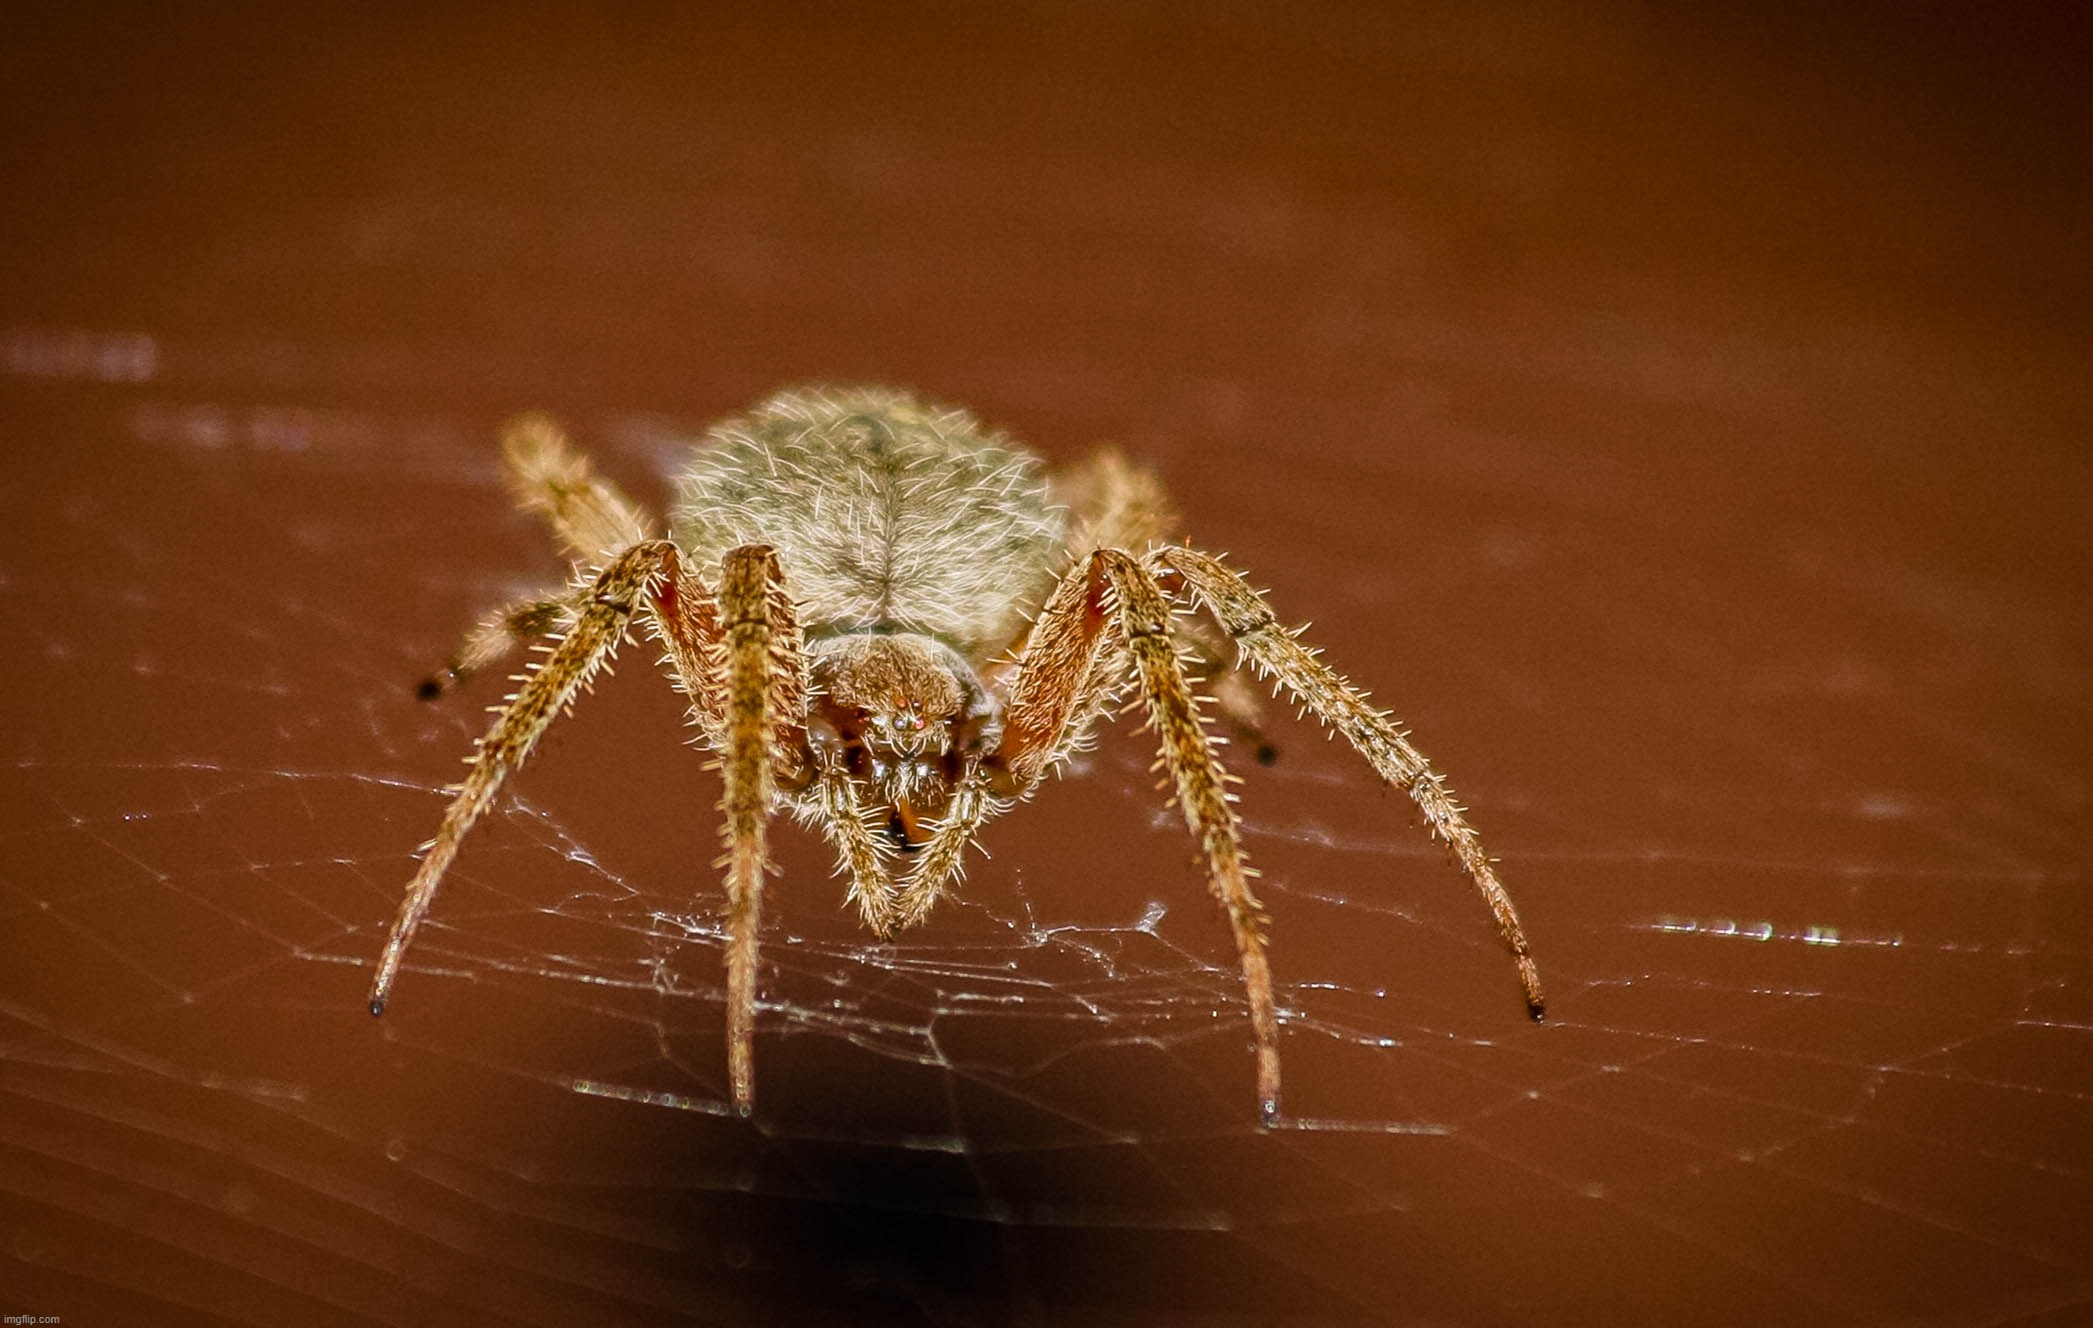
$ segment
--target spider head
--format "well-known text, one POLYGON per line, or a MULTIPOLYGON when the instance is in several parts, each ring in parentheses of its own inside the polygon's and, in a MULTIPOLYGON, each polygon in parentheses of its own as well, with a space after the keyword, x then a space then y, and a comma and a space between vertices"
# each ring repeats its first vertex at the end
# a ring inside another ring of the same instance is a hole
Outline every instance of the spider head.
POLYGON ((807 724, 808 743, 821 763, 836 762, 867 791, 863 802, 887 808, 886 832, 897 847, 913 851, 929 838, 926 823, 943 814, 953 785, 968 761, 994 742, 997 714, 994 703, 964 655, 934 638, 912 634, 857 633, 815 641, 809 647, 812 687, 807 724))

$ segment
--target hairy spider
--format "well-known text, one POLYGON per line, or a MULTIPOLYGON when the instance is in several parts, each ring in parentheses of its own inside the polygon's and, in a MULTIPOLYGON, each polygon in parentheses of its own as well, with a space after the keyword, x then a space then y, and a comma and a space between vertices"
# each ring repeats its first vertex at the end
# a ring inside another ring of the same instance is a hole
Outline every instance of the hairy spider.
POLYGON ((537 635, 555 643, 526 673, 478 748, 409 886, 376 969, 369 1008, 382 1014, 408 948, 464 838, 544 731, 615 652, 637 615, 657 639, 705 746, 720 754, 724 784, 728 1067, 734 1106, 751 1110, 759 918, 770 814, 787 806, 832 843, 864 923, 882 938, 921 921, 961 872, 963 852, 981 830, 1090 739, 1094 725, 1129 685, 1138 686, 1177 798, 1234 935, 1255 1037, 1258 1103, 1264 1121, 1277 1119, 1280 1071, 1274 990, 1232 799, 1185 666, 1235 654, 1214 695, 1237 730, 1256 735, 1257 702, 1238 671, 1247 665, 1343 735, 1386 781, 1403 789, 1481 893, 1516 964, 1531 1017, 1544 1015, 1538 974, 1512 903, 1450 790, 1395 723, 1277 622, 1258 591, 1215 558, 1172 542, 1174 520, 1155 477, 1108 451, 1049 481, 1033 458, 965 413, 888 389, 812 387, 786 391, 713 428, 677 478, 671 537, 665 537, 540 415, 518 418, 505 431, 503 458, 518 504, 545 517, 578 569, 570 584, 501 609, 470 634, 446 672, 455 682, 537 635), (1176 621, 1185 602, 1210 618, 1176 621))

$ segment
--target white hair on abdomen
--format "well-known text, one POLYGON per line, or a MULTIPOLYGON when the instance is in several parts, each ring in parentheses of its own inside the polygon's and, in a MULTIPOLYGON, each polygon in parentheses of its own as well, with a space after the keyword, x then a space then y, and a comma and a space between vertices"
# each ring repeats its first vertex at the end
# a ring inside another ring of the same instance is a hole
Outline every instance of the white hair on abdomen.
POLYGON ((709 430, 703 448, 676 480, 673 535, 702 571, 711 572, 726 551, 746 543, 775 545, 804 628, 811 634, 904 629, 938 637, 971 655, 1009 642, 1051 587, 1065 530, 1064 512, 1050 503, 1037 460, 960 409, 923 403, 904 392, 884 388, 816 387, 787 390, 709 430))

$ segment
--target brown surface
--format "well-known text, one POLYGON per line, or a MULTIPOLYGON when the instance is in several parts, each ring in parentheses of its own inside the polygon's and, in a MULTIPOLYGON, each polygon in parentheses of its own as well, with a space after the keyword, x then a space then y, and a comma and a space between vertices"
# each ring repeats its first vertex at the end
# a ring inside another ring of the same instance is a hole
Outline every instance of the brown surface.
POLYGON ((290 28, 236 13, 174 25, 84 16, 8 41, 0 154, 0 594, 12 684, 0 706, 0 1304, 70 1323, 584 1322, 2065 1324, 2093 1317, 2093 965, 2089 751, 2086 47, 2067 18, 1926 6, 1685 21, 1642 12, 1234 6, 1202 27, 1097 8, 888 8, 850 28, 803 14, 290 28), (478 609, 558 564, 494 479, 492 425, 525 405, 563 411, 610 471, 651 502, 675 431, 812 377, 900 381, 969 405, 1057 458, 1114 437, 1164 471, 1203 541, 1228 551, 1407 720, 1463 793, 1530 921, 1556 1017, 1529 1028, 1479 905, 1355 759, 1302 733, 1243 790, 1288 1019, 1288 1128, 1254 1129, 1246 1028, 1226 936, 1127 735, 994 830, 963 901, 895 948, 857 932, 819 850, 793 831, 773 896, 757 1122, 724 1118, 716 940, 672 923, 714 907, 715 787, 640 651, 556 736, 464 858, 383 1025, 360 1010, 381 933, 491 689, 430 709, 408 689, 478 609))

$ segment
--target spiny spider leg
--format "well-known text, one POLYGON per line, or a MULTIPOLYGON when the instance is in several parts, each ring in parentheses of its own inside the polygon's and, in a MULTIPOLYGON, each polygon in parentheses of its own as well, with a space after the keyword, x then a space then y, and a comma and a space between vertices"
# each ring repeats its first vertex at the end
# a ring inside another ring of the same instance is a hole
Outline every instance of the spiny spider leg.
POLYGON ((441 670, 421 681, 416 692, 422 700, 433 700, 529 642, 553 634, 564 617, 575 610, 580 593, 586 590, 585 586, 518 599, 487 616, 468 633, 441 670))
MULTIPOLYGON (((1171 538, 1180 523, 1159 477, 1149 468, 1129 462, 1118 450, 1108 447, 1054 475, 1054 492, 1069 506, 1074 527, 1066 546, 1082 554, 1097 548, 1149 549, 1171 538)), ((1232 666, 1233 652, 1214 624, 1204 619, 1180 620, 1176 629, 1179 639, 1194 648, 1194 667, 1208 679, 1207 690, 1232 736, 1263 764, 1273 763, 1277 754, 1263 727, 1263 698, 1242 672, 1232 666)), ((1112 681, 1119 681, 1124 667, 1112 672, 1112 681)), ((1107 666, 1124 666, 1123 661, 1107 660, 1107 666)))
POLYGON ((812 776, 811 759, 805 733, 810 686, 803 631, 799 623, 796 602, 785 586, 783 566, 773 552, 765 605, 771 629, 769 639, 770 713, 771 721, 769 750, 774 763, 772 774, 774 781, 788 789, 801 788, 812 776))
POLYGON ((543 414, 526 414, 509 422, 502 435, 503 466, 519 507, 542 514, 571 557, 584 564, 599 563, 615 552, 653 537, 655 532, 640 508, 596 472, 588 457, 570 444, 558 424, 543 414))
POLYGON ((1266 918, 1250 887, 1227 777, 1216 756, 1173 640, 1170 602, 1146 568, 1128 554, 1109 549, 1094 556, 1101 560, 1115 592, 1117 618, 1136 669, 1187 824, 1204 852, 1211 886, 1227 912, 1242 966, 1257 1045, 1257 1091, 1261 1117, 1268 1125, 1278 1118, 1280 1083, 1276 1005, 1262 931, 1266 918))
POLYGON ((927 843, 923 845, 916 864, 894 894, 894 911, 902 928, 922 922, 948 885, 963 873, 963 854, 983 825, 998 809, 987 780, 976 765, 969 768, 952 790, 948 806, 927 843))
MULTIPOLYGON (((560 427, 545 415, 525 415, 510 421, 503 431, 502 451, 504 474, 520 507, 543 516, 569 555, 585 566, 603 566, 620 553, 655 536, 650 524, 635 505, 595 471, 587 457, 569 443, 560 427)), ((431 700, 531 641, 551 634, 587 591, 586 583, 519 599, 488 616, 469 633, 442 670, 421 682, 417 695, 431 700)))
POLYGON ((1392 716, 1369 705, 1366 694, 1335 672, 1276 619, 1262 597, 1246 580, 1216 559, 1183 546, 1164 546, 1151 551, 1150 562, 1167 577, 1174 573, 1235 642, 1243 658, 1263 676, 1276 678, 1323 722, 1344 736, 1384 780, 1402 789, 1417 804, 1427 824, 1471 878, 1495 918, 1503 943, 1515 961, 1531 1019, 1543 1020, 1546 1008, 1537 968, 1513 902, 1443 778, 1409 741, 1392 716))
POLYGON ((579 615, 548 656, 520 677, 520 685, 485 736, 479 740, 469 773, 459 786, 409 886, 389 934, 372 985, 369 1004, 373 1015, 382 1015, 405 954, 463 840, 493 800, 509 774, 521 766, 540 736, 614 653, 626 633, 632 613, 659 582, 670 574, 678 557, 674 546, 665 540, 640 542, 617 557, 594 579, 579 615))
POLYGON ((679 558, 676 573, 655 588, 650 621, 655 635, 661 640, 677 686, 687 700, 693 722, 697 725, 709 750, 720 750, 724 747, 723 729, 726 704, 726 646, 717 603, 710 590, 686 562, 679 558))
POLYGON ((856 784, 838 758, 817 761, 819 771, 815 785, 821 800, 820 826, 838 854, 839 863, 852 879, 845 903, 856 903, 866 927, 883 939, 890 937, 895 925, 891 901, 892 883, 883 861, 890 849, 883 837, 875 836, 858 801, 856 784))
POLYGON ((1100 691, 1107 686, 1108 672, 1100 663, 1111 644, 1103 631, 1108 584, 1102 567, 1093 554, 1066 573, 1036 617, 1011 682, 1000 743, 987 764, 1000 793, 1018 797, 1031 788, 1063 757, 1087 725, 1082 722, 1101 704, 1100 691))
POLYGON ((768 864, 767 825, 779 772, 772 767, 773 738, 779 732, 796 732, 805 725, 805 668, 799 630, 774 548, 748 544, 728 552, 723 559, 719 602, 727 653, 722 810, 727 851, 727 1027, 730 1088, 736 1109, 745 1116, 753 1109, 753 1038, 762 883, 768 864))
POLYGON ((1257 1047, 1257 1089, 1261 1118, 1269 1123, 1277 1118, 1280 1083, 1276 1005, 1262 934, 1263 912, 1251 889, 1225 773, 1215 755, 1178 655, 1169 602, 1146 569, 1124 551, 1100 548, 1065 576, 1039 615, 1022 657, 1005 716, 1004 737, 990 765, 1007 773, 1018 794, 1038 780, 1073 742, 1071 724, 1091 714, 1110 693, 1116 679, 1099 662, 1108 651, 1122 647, 1131 658, 1187 825, 1200 844, 1211 887, 1227 913, 1241 963, 1257 1047), (1108 619, 1119 630, 1107 634, 1108 619))

